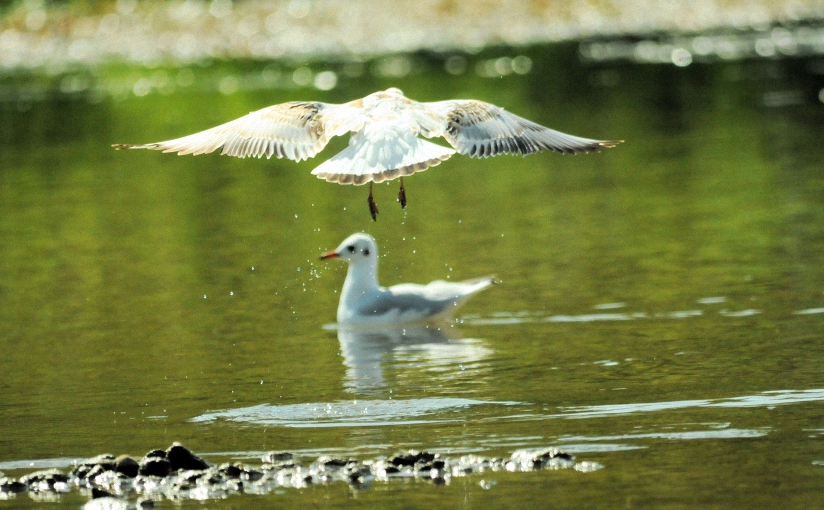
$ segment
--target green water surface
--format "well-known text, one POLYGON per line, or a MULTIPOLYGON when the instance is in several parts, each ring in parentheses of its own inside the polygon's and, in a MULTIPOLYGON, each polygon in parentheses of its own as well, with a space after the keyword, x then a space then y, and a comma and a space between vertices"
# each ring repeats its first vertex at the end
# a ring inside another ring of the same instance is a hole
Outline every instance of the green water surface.
MULTIPOLYGON (((335 508, 809 508, 824 505, 824 322, 824 187, 820 66, 808 59, 690 65, 686 68, 617 64, 601 67, 579 63, 574 45, 522 49, 533 61, 531 73, 494 78, 447 74, 437 56, 415 55, 413 73, 403 78, 341 78, 335 90, 245 90, 228 95, 195 87, 120 99, 56 94, 32 103, 8 101, 0 106, 0 469, 9 477, 105 452, 137 456, 179 440, 212 463, 236 458, 253 463, 260 452, 289 449, 311 460, 322 452, 371 458, 414 447, 448 454, 508 455, 517 448, 556 446, 605 467, 594 472, 485 473, 454 479, 445 487, 423 482, 377 482, 362 492, 337 484, 209 501, 208 508, 312 507, 335 508), (380 216, 373 224, 366 207, 367 188, 330 184, 309 175, 314 167, 346 145, 338 139, 316 158, 302 163, 111 150, 110 143, 150 143, 198 131, 271 104, 297 99, 344 102, 392 85, 416 100, 479 98, 556 129, 586 137, 626 140, 615 149, 577 157, 548 154, 478 160, 461 155, 405 180, 409 206, 403 212, 395 201, 397 180, 374 187, 380 216), (503 282, 470 301, 444 334, 347 338, 324 326, 333 322, 346 267, 317 257, 357 230, 379 240, 382 284, 495 275, 503 282)), ((196 82, 232 73, 260 73, 263 64, 224 63, 194 70, 196 82)), ((30 495, 0 502, 0 508, 41 507, 30 495)), ((76 492, 59 497, 57 505, 76 508, 87 500, 76 492)))

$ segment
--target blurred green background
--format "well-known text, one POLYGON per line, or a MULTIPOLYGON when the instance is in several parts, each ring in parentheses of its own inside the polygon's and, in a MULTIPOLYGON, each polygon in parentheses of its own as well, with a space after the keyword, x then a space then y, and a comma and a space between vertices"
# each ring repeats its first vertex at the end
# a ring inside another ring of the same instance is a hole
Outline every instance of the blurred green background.
MULTIPOLYGON (((475 474, 442 486, 379 482, 363 493, 332 486, 208 502, 210 506, 428 507, 448 500, 466 508, 554 507, 807 507, 821 500, 821 434, 824 190, 821 137, 824 42, 815 3, 556 3, 373 2, 121 2, 6 3, 0 38, 0 468, 9 477, 105 452, 138 455, 179 440, 211 461, 254 458, 267 449, 291 450, 310 460, 323 451, 365 458, 412 447, 452 454, 507 455, 519 447, 557 446, 605 467, 595 473, 475 474), (312 168, 346 146, 345 136, 310 161, 241 160, 215 155, 183 157, 146 151, 114 151, 111 143, 152 143, 205 129, 271 104, 300 99, 340 103, 392 86, 419 101, 478 98, 555 129, 586 137, 626 140, 615 149, 577 157, 548 154, 480 160, 459 156, 405 181, 410 206, 403 212, 395 202, 397 181, 374 188, 381 215, 373 224, 366 207, 367 188, 329 184, 310 175, 312 168), (354 231, 367 231, 379 241, 383 284, 496 274, 503 283, 472 299, 445 337, 382 341, 342 338, 323 326, 333 322, 345 266, 316 259, 354 231), (399 410, 362 427, 353 416, 294 416, 287 425, 240 419, 261 404, 309 409, 351 401, 398 401, 399 410), (458 396, 491 404, 415 413, 420 402, 458 396), (204 419, 217 410, 230 418, 204 419), (482 478, 499 482, 487 491, 482 478)), ((0 509, 42 505, 25 495, 0 502, 0 509)), ((87 498, 76 492, 56 498, 59 505, 78 507, 87 498)))

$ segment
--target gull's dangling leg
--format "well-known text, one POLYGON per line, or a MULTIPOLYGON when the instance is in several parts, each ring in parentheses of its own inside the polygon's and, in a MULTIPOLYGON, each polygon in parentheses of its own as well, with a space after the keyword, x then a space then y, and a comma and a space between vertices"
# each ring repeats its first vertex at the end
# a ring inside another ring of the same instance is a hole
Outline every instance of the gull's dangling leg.
POLYGON ((376 204, 373 198, 372 190, 373 186, 373 182, 371 180, 369 184, 370 188, 368 199, 368 203, 371 217, 372 217, 373 221, 376 221, 377 215, 379 212, 376 204))
POLYGON ((405 191, 403 183, 403 177, 400 177, 400 187, 398 197, 398 201, 400 202, 402 209, 405 209, 407 203, 405 191))

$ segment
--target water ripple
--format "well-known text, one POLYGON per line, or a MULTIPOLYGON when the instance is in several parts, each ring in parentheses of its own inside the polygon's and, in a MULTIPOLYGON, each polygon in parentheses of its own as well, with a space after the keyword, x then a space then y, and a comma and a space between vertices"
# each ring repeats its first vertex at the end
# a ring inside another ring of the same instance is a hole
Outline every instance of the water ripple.
POLYGON ((551 418, 581 419, 606 417, 610 416, 690 408, 710 408, 714 407, 735 408, 763 407, 810 402, 824 401, 824 389, 812 389, 808 390, 779 390, 763 392, 755 395, 735 397, 723 399, 703 399, 660 402, 571 407, 561 408, 563 413, 547 416, 551 418))
MULTIPOLYGON (((476 326, 485 325, 512 325, 532 323, 579 323, 666 319, 682 320, 705 315, 705 311, 698 309, 687 309, 667 312, 646 313, 648 312, 600 313, 545 315, 539 312, 522 311, 518 312, 496 312, 487 317, 476 315, 468 315, 461 318, 460 323, 476 326)), ((749 317, 765 313, 762 309, 748 309, 736 310, 720 309, 716 313, 722 317, 733 318, 749 317)), ((788 312, 793 315, 811 315, 824 313, 824 307, 815 307, 788 312)), ((723 303, 727 298, 702 298, 697 301, 702 304, 723 303)), ((595 309, 609 309, 627 306, 623 303, 611 303, 603 305, 595 305, 595 309)))
MULTIPOLYGON (((743 429, 731 428, 720 430, 697 430, 678 432, 659 432, 588 437, 582 436, 561 437, 560 440, 565 441, 574 441, 589 442, 648 439, 683 440, 708 439, 723 439, 746 438, 764 437, 768 434, 769 428, 757 429, 743 429)), ((565 446, 565 451, 572 451, 576 449, 573 445, 568 450, 565 446)))
POLYGON ((473 406, 484 406, 517 405, 519 402, 498 402, 456 398, 423 398, 404 400, 358 400, 327 403, 312 403, 285 405, 276 405, 264 404, 248 407, 206 413, 190 420, 196 423, 212 422, 219 419, 239 423, 305 428, 330 427, 351 427, 404 425, 461 421, 467 417, 463 414, 451 416, 433 416, 437 413, 458 411, 473 406))

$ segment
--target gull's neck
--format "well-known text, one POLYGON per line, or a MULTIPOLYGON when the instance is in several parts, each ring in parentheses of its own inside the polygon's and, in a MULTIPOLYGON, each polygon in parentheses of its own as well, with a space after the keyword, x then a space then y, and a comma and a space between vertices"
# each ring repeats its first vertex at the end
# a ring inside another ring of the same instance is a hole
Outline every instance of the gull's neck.
POLYGON ((344 308, 344 303, 353 304, 365 296, 373 295, 379 288, 377 270, 377 258, 371 260, 365 261, 355 264, 350 263, 348 269, 347 275, 341 293, 340 308, 344 308))

